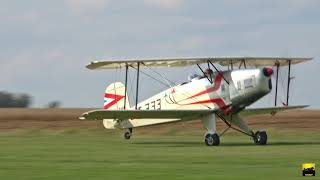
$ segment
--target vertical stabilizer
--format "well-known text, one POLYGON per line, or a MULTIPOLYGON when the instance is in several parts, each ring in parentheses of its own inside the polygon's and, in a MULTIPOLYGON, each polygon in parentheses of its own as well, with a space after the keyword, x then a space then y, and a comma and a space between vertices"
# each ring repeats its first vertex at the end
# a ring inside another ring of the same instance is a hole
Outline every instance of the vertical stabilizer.
POLYGON ((128 96, 125 93, 125 85, 120 82, 116 82, 111 84, 106 88, 104 96, 104 109, 108 109, 112 110, 119 109, 128 109, 130 108, 128 96))

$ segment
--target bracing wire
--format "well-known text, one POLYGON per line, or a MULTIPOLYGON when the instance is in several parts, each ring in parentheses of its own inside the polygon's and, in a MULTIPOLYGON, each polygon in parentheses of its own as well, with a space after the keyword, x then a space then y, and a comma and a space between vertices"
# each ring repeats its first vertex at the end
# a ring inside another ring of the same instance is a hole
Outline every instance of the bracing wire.
MULTIPOLYGON (((158 79, 154 77, 153 77, 142 70, 140 70, 141 73, 154 80, 158 82, 167 87, 172 87, 170 85, 168 86, 169 85, 165 83, 158 79)), ((131 67, 133 68, 137 70, 135 67, 131 67)))
MULTIPOLYGON (((145 65, 145 66, 153 72, 160 76, 165 80, 168 85, 169 89, 170 88, 175 85, 175 83, 164 76, 160 73, 159 73, 155 70, 154 70, 151 68, 145 65)), ((189 95, 193 95, 188 92, 184 91, 185 92, 181 92, 182 95, 186 97, 191 96, 189 95)), ((195 97, 191 98, 195 100, 195 101, 199 101, 199 99, 195 97)), ((205 108, 211 109, 209 106, 205 105, 202 104, 202 106, 207 107, 205 108)))
POLYGON ((155 73, 164 79, 165 81, 169 86, 170 87, 172 87, 175 83, 172 81, 171 81, 160 73, 159 73, 151 68, 144 64, 143 65, 145 66, 151 71, 155 73))
MULTIPOLYGON (((140 72, 146 76, 160 83, 166 87, 171 88, 175 85, 175 83, 167 78, 163 75, 155 70, 149 67, 142 63, 145 67, 146 67, 151 71, 161 77, 164 80, 161 80, 150 75, 144 71, 140 69, 140 72)), ((181 92, 181 96, 182 95, 186 97, 193 95, 189 93, 191 92, 184 91, 186 92, 181 92)), ((133 88, 133 84, 135 83, 131 83, 130 88, 131 90, 128 89, 128 95, 129 97, 129 93, 133 88)), ((202 106, 207 107, 205 108, 212 109, 209 106, 202 104, 202 106)), ((193 100, 198 101, 198 98, 194 97, 191 99, 195 99, 193 100)), ((128 80, 129 78, 129 82, 132 82, 130 76, 129 74, 128 80)), ((136 70, 138 69, 132 66, 131 67, 136 70)), ((134 78, 135 80, 136 73, 134 73, 134 78)), ((130 94, 131 96, 131 93, 130 94)))

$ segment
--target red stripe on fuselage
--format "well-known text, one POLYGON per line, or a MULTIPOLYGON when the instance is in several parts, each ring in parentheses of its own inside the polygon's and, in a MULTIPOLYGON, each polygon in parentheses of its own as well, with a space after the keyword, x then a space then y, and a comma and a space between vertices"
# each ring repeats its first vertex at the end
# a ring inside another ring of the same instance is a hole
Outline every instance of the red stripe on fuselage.
POLYGON ((228 115, 229 114, 231 109, 229 108, 231 107, 227 106, 226 105, 223 100, 224 99, 218 98, 214 99, 212 99, 208 100, 200 101, 188 104, 186 105, 201 104, 212 103, 216 104, 219 108, 219 109, 223 110, 225 115, 228 115))
POLYGON ((214 86, 209 88, 194 95, 183 100, 185 100, 190 99, 207 93, 207 94, 218 90, 220 88, 223 75, 222 73, 218 73, 218 74, 215 79, 214 82, 214 86))
MULTIPOLYGON (((213 87, 211 87, 200 92, 185 99, 181 100, 178 102, 174 101, 179 105, 186 105, 201 104, 212 103, 217 104, 220 109, 225 107, 226 106, 223 100, 220 98, 213 99, 201 101, 190 103, 184 104, 180 104, 182 101, 198 97, 199 96, 204 94, 208 94, 216 91, 220 88, 222 79, 223 77, 223 73, 218 73, 218 74, 215 78, 213 87)), ((174 99, 174 96, 173 97, 174 99)))
POLYGON ((226 106, 224 102, 221 98, 218 98, 214 99, 206 100, 190 103, 186 105, 200 104, 213 103, 217 104, 219 108, 224 108, 226 106))

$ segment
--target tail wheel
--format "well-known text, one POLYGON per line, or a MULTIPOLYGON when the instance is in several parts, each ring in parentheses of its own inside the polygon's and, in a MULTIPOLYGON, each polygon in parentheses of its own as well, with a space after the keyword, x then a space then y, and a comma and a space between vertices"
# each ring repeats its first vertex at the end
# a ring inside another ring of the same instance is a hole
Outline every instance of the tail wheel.
POLYGON ((267 144, 267 133, 264 131, 258 131, 255 133, 254 140, 255 144, 259 145, 263 145, 267 144))
POLYGON ((131 138, 131 133, 129 132, 125 132, 124 134, 124 138, 128 140, 131 138))
POLYGON ((220 144, 220 140, 218 134, 216 134, 216 133, 212 134, 209 133, 205 135, 205 144, 208 146, 218 146, 220 144))

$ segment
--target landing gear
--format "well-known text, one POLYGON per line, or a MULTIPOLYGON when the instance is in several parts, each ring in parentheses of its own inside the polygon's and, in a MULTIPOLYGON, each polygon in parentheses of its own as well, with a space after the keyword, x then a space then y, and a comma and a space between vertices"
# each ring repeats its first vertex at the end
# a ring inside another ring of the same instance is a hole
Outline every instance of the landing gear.
POLYGON ((211 115, 206 116, 202 118, 202 122, 204 126, 207 130, 207 134, 206 132, 204 139, 206 145, 209 146, 218 146, 220 144, 220 140, 218 134, 214 132, 216 132, 216 119, 215 114, 211 114, 211 115))
POLYGON ((205 144, 208 146, 218 146, 220 144, 220 140, 218 134, 214 133, 214 134, 207 133, 205 136, 205 144))
POLYGON ((264 131, 257 131, 254 136, 254 140, 255 144, 259 145, 263 145, 267 144, 267 133, 264 131))
POLYGON ((129 128, 129 131, 125 132, 124 134, 124 138, 128 140, 131 138, 132 132, 132 128, 129 128))
POLYGON ((131 133, 129 132, 125 132, 124 134, 124 138, 128 140, 131 138, 131 133))

